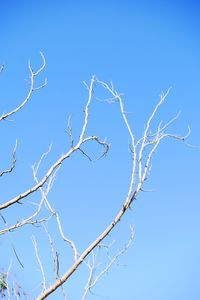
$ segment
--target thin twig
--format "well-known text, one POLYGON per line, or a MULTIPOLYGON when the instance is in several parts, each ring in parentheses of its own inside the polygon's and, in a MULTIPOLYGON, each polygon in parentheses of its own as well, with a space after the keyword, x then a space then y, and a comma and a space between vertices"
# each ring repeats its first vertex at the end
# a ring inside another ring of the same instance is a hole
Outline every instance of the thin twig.
POLYGON ((12 155, 13 159, 11 167, 8 169, 4 170, 0 173, 0 177, 4 175, 5 174, 11 173, 15 167, 16 165, 16 153, 17 145, 17 141, 16 141, 14 149, 12 155))
MULTIPOLYGON (((150 128, 150 126, 159 107, 163 103, 169 92, 169 90, 164 94, 162 94, 160 99, 158 103, 155 107, 147 122, 143 135, 141 139, 141 145, 139 151, 137 145, 140 145, 135 142, 135 137, 133 133, 127 118, 124 111, 124 107, 121 95, 114 90, 113 85, 110 86, 102 81, 96 80, 99 84, 105 88, 114 98, 115 102, 119 102, 121 112, 123 119, 131 138, 131 143, 133 164, 130 183, 128 188, 128 192, 126 197, 121 208, 115 217, 112 221, 107 227, 83 252, 73 264, 65 273, 63 276, 38 296, 36 300, 41 300, 46 298, 52 293, 72 275, 83 262, 85 259, 101 242, 113 229, 117 225, 141 190, 146 179, 151 166, 151 161, 154 153, 162 139, 169 137, 171 135, 162 132, 155 135, 153 142, 148 143, 150 128), (143 155, 144 151, 148 145, 152 145, 147 155, 143 155)), ((87 108, 85 111, 85 120, 84 125, 82 130, 81 139, 84 137, 85 131, 89 113, 88 112, 88 104, 90 102, 88 99, 87 108)), ((185 141, 180 136, 173 135, 170 137, 185 141)), ((90 84, 89 91, 89 99, 91 99, 92 88, 90 84)), ((93 87, 94 81, 94 77, 91 82, 93 87)), ((157 130, 160 131, 160 126, 157 130)))
POLYGON ((38 262, 41 272, 42 276, 42 285, 44 291, 46 288, 46 281, 44 269, 40 258, 39 256, 37 244, 36 239, 33 235, 32 237, 32 241, 35 251, 36 258, 38 262))
POLYGON ((40 54, 42 58, 42 65, 39 69, 34 72, 32 69, 30 62, 29 63, 28 65, 30 73, 30 87, 27 95, 23 101, 22 100, 21 104, 14 109, 9 112, 8 112, 4 114, 0 117, 0 121, 7 119, 7 118, 16 113, 24 107, 27 102, 28 102, 32 95, 34 91, 43 88, 45 85, 46 87, 46 79, 44 83, 39 87, 35 87, 34 85, 35 77, 41 72, 42 72, 46 65, 45 58, 42 52, 40 52, 40 54))

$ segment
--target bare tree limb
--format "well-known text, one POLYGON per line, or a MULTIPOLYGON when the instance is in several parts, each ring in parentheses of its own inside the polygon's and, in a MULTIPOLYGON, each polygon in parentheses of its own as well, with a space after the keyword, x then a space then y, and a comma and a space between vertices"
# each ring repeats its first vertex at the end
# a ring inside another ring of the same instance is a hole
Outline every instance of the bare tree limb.
POLYGON ((27 95, 23 101, 22 100, 21 104, 14 109, 9 112, 8 112, 4 114, 0 117, 0 121, 7 119, 7 118, 16 113, 23 108, 26 103, 28 102, 32 95, 34 91, 38 90, 42 88, 47 85, 46 79, 45 81, 41 86, 37 87, 36 88, 34 84, 35 78, 40 72, 42 72, 46 65, 45 57, 44 56, 42 52, 40 52, 41 57, 43 62, 41 67, 34 72, 31 66, 30 61, 28 65, 30 73, 30 87, 27 95))
MULTIPOLYGON (((48 200, 47 195, 51 188, 54 181, 56 175, 56 171, 58 171, 59 167, 58 167, 54 173, 50 178, 48 185, 47 191, 45 192, 42 187, 39 189, 41 193, 42 197, 45 201, 45 203, 48 209, 51 213, 51 214, 56 220, 60 234, 63 240, 64 241, 68 243, 72 249, 74 254, 74 260, 76 260, 78 256, 78 252, 76 247, 73 241, 66 237, 64 234, 61 223, 59 215, 54 208, 53 208, 48 200)), ((49 150, 45 153, 42 156, 38 164, 37 164, 35 169, 33 169, 33 173, 35 181, 38 183, 37 174, 39 167, 44 157, 49 153, 50 149, 49 147, 49 150)))
MULTIPOLYGON (((51 235, 48 230, 46 226, 43 223, 43 226, 48 237, 48 238, 50 245, 51 250, 53 259, 54 261, 54 268, 56 276, 56 279, 59 279, 60 278, 59 265, 59 255, 57 251, 56 251, 54 247, 54 243, 52 239, 51 235)), ((63 285, 61 285, 62 295, 63 293, 64 300, 67 300, 66 292, 65 291, 63 285)))
MULTIPOLYGON (((140 192, 145 190, 143 185, 147 179, 151 169, 152 158, 155 152, 162 140, 170 138, 185 142, 190 133, 190 128, 185 136, 169 133, 168 129, 173 122, 178 118, 179 114, 164 124, 160 122, 155 131, 150 131, 156 114, 168 95, 170 90, 161 94, 159 100, 148 119, 140 139, 136 140, 135 135, 131 128, 124 106, 122 95, 116 91, 112 83, 108 84, 99 80, 94 75, 89 84, 84 83, 88 91, 88 96, 84 111, 83 123, 78 140, 75 144, 72 128, 69 119, 68 124, 69 135, 71 140, 70 149, 60 156, 49 168, 39 180, 38 176, 38 172, 41 166, 43 159, 48 155, 51 150, 51 145, 47 152, 43 153, 39 160, 39 162, 32 167, 33 177, 35 182, 32 187, 23 192, 6 202, 0 205, 0 210, 5 209, 27 198, 33 193, 40 192, 41 196, 36 204, 36 208, 28 217, 16 222, 12 226, 7 224, 2 214, 1 215, 6 227, 0 230, 0 234, 4 234, 29 224, 34 225, 43 225, 49 241, 54 263, 55 275, 54 283, 48 287, 45 271, 39 255, 37 242, 35 237, 33 236, 32 240, 35 251, 36 258, 39 265, 42 278, 42 290, 35 300, 41 300, 46 298, 53 293, 56 289, 61 288, 65 299, 66 295, 63 285, 72 275, 82 263, 86 264, 89 270, 89 275, 82 298, 84 300, 91 290, 101 278, 111 267, 117 261, 118 257, 124 253, 130 245, 133 239, 133 230, 131 233, 131 238, 125 247, 112 257, 108 255, 109 261, 105 268, 96 275, 97 264, 94 250, 100 248, 102 242, 118 224, 140 192), (90 114, 90 106, 92 99, 95 85, 102 87, 111 96, 106 101, 110 103, 117 103, 123 121, 130 138, 130 142, 129 146, 131 155, 132 165, 129 184, 127 188, 127 195, 123 200, 117 214, 113 217, 108 225, 82 253, 79 253, 74 241, 66 236, 64 228, 59 214, 49 201, 48 195, 54 183, 57 173, 64 162, 72 155, 79 151, 91 161, 90 157, 84 149, 84 145, 93 141, 100 145, 103 149, 101 157, 107 154, 109 146, 105 140, 103 142, 98 136, 92 135, 87 136, 87 131, 90 114), (70 247, 73 254, 73 261, 70 268, 62 275, 60 275, 59 266, 59 253, 55 250, 52 238, 45 224, 54 217, 61 239, 70 247), (45 209, 45 218, 43 215, 43 209, 45 209), (90 255, 88 262, 85 260, 90 255)), ((14 109, 0 117, 0 121, 7 119, 12 115, 20 111, 29 100, 34 91, 41 89, 46 85, 46 80, 41 86, 35 86, 35 77, 39 75, 44 69, 46 64, 44 56, 41 52, 43 62, 42 66, 34 72, 29 61, 30 81, 30 86, 28 94, 21 104, 14 109)), ((16 161, 16 145, 13 151, 13 159, 11 167, 1 172, 0 177, 7 173, 11 173, 15 167, 16 161)))
POLYGON ((42 276, 42 285, 44 291, 46 288, 46 280, 45 273, 41 260, 39 256, 37 244, 36 238, 33 235, 32 237, 32 241, 35 251, 36 258, 38 262, 41 272, 42 276))
MULTIPOLYGON (((87 266, 89 270, 89 274, 87 282, 84 289, 84 293, 81 299, 81 300, 85 300, 88 294, 97 283, 110 269, 117 261, 119 257, 123 255, 128 249, 131 245, 133 241, 134 235, 133 227, 131 225, 130 227, 131 231, 131 235, 129 240, 125 246, 112 257, 108 254, 107 255, 109 262, 103 270, 95 277, 95 273, 97 268, 96 260, 93 251, 92 254, 91 252, 92 256, 91 260, 87 263, 84 261, 84 262, 87 266)), ((110 247, 111 246, 109 246, 105 248, 107 248, 107 252, 110 247)), ((101 245, 99 245, 99 248, 101 248, 101 245)))
POLYGON ((13 158, 12 164, 10 168, 8 169, 3 170, 0 174, 0 177, 4 175, 5 174, 11 173, 15 167, 16 163, 16 153, 17 145, 17 141, 16 141, 12 156, 13 158))
POLYGON ((81 148, 82 145, 90 141, 94 141, 103 146, 105 150, 104 151, 103 156, 107 153, 109 149, 109 145, 99 139, 98 137, 94 136, 89 136, 84 138, 84 134, 85 135, 88 122, 89 112, 89 105, 91 101, 92 94, 94 82, 95 82, 94 77, 93 77, 90 84, 89 91, 88 100, 85 109, 85 115, 82 130, 80 135, 79 140, 76 145, 67 152, 60 157, 49 169, 45 175, 36 185, 10 200, 0 206, 0 210, 4 209, 20 201, 24 198, 28 196, 36 191, 43 186, 54 171, 68 158, 74 153, 81 148))
MULTIPOLYGON (((145 181, 147 178, 147 174, 150 169, 151 165, 150 164, 154 153, 163 138, 175 138, 184 141, 185 137, 180 137, 182 136, 168 134, 163 132, 171 123, 173 119, 163 127, 163 130, 160 129, 160 125, 152 141, 149 142, 149 136, 150 126, 155 115, 161 105, 164 101, 168 94, 170 89, 166 93, 162 93, 162 94, 158 103, 155 107, 147 122, 143 135, 138 144, 135 140, 135 137, 132 131, 124 110, 124 105, 120 94, 115 91, 113 85, 109 85, 103 82, 96 79, 97 84, 98 83, 110 93, 112 97, 112 101, 119 102, 120 109, 122 117, 129 133, 131 138, 132 158, 133 163, 130 182, 127 195, 121 208, 118 213, 113 220, 107 227, 85 250, 78 258, 63 276, 48 288, 35 299, 40 300, 44 299, 54 292, 59 286, 68 280, 68 279, 77 269, 84 261, 86 257, 90 254, 113 229, 117 225, 141 190, 145 181), (144 151, 147 145, 153 146, 149 150, 148 154, 144 156, 144 151), (140 146, 139 151, 138 148, 139 144, 140 146)), ((85 131, 88 118, 88 103, 91 101, 89 100, 86 106, 85 115, 85 119, 82 131, 80 138, 82 141, 85 131)), ((92 88, 90 87, 94 85, 94 78, 93 76, 89 90, 89 99, 90 99, 92 92, 92 88)))

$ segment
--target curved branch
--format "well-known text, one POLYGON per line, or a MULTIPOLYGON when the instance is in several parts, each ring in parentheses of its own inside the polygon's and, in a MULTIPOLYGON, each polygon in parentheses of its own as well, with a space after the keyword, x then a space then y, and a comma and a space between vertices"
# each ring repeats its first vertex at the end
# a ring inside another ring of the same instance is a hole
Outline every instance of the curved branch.
POLYGON ((39 69, 34 72, 32 69, 30 62, 29 63, 28 65, 30 73, 30 87, 27 95, 23 101, 22 100, 21 104, 14 109, 9 112, 8 112, 4 114, 0 117, 0 121, 7 119, 7 118, 16 113, 24 107, 27 102, 28 102, 32 95, 34 91, 38 90, 46 86, 47 82, 45 79, 44 83, 41 86, 37 87, 34 86, 35 77, 41 72, 42 72, 46 65, 45 57, 44 56, 42 52, 40 52, 41 58, 42 56, 42 61, 43 61, 42 65, 39 69))
MULTIPOLYGON (((68 158, 74 153, 81 148, 81 145, 91 140, 96 141, 96 142, 104 147, 104 151, 102 156, 106 154, 107 153, 109 149, 109 145, 105 142, 101 141, 98 137, 94 136, 90 136, 85 138, 84 137, 88 123, 89 112, 88 111, 92 96, 93 89, 95 82, 95 80, 93 76, 90 83, 90 86, 88 87, 89 91, 88 99, 87 103, 85 107, 85 116, 81 133, 78 141, 76 145, 72 147, 69 151, 61 156, 49 169, 43 178, 34 186, 19 195, 18 195, 0 206, 0 210, 2 210, 16 203, 19 203, 19 201, 33 193, 43 186, 48 179, 55 170, 68 158)), ((33 74, 37 74, 42 70, 42 66, 38 71, 33 74)))
POLYGON ((11 173, 15 167, 16 163, 16 152, 17 146, 17 142, 16 140, 15 146, 13 150, 12 157, 13 158, 11 167, 8 169, 3 170, 0 174, 0 177, 4 175, 5 174, 11 173))
MULTIPOLYGON (((181 137, 176 135, 172 135, 164 133, 159 133, 160 129, 158 127, 158 133, 155 138, 151 148, 146 158, 144 157, 143 153, 146 146, 146 141, 148 136, 148 132, 152 121, 159 107, 163 102, 167 95, 169 91, 165 94, 162 95, 160 100, 154 109, 147 122, 143 136, 140 140, 142 144, 137 154, 136 152, 137 148, 135 142, 134 136, 127 119, 124 110, 123 102, 121 97, 114 89, 112 84, 110 88, 105 82, 98 81, 104 88, 110 92, 113 97, 114 102, 119 102, 120 106, 120 110, 126 126, 132 140, 133 156, 133 162, 130 185, 129 186, 127 196, 123 203, 121 208, 113 220, 101 234, 92 242, 72 265, 64 275, 57 280, 48 288, 39 295, 35 300, 42 300, 46 298, 51 294, 71 277, 71 276, 84 261, 87 256, 98 246, 103 239, 105 239, 113 229, 120 221, 130 207, 132 203, 136 198, 138 194, 142 189, 142 187, 146 179, 147 173, 150 168, 150 164, 153 155, 158 146, 162 139, 171 137, 180 140, 184 141, 186 137, 181 137), (139 159, 136 166, 136 160, 137 156, 139 159), (137 183, 135 183, 136 175, 137 177, 137 183), (144 167, 142 172, 142 162, 144 167), (140 171, 138 174, 138 168, 140 171)), ((165 128, 169 126, 164 126, 165 128)))

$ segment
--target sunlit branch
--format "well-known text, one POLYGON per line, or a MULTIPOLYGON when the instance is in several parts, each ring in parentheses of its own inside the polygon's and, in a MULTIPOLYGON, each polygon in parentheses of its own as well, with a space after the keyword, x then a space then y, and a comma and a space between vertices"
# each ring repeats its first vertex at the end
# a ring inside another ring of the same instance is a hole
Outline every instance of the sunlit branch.
POLYGON ((44 291, 46 288, 46 282, 45 273, 41 260, 39 256, 37 244, 36 239, 33 235, 32 237, 32 241, 35 251, 36 258, 38 262, 41 272, 42 276, 42 285, 44 291))
MULTIPOLYGON (((39 189, 41 193, 42 197, 42 199, 44 199, 46 206, 51 213, 51 214, 56 220, 60 234, 63 240, 64 241, 68 243, 71 247, 74 253, 74 260, 76 260, 78 256, 78 252, 75 245, 73 241, 67 238, 64 234, 61 223, 59 215, 54 208, 53 208, 48 200, 47 195, 51 188, 56 176, 56 174, 60 166, 59 166, 51 177, 48 183, 47 189, 45 192, 42 187, 39 189)), ((49 150, 41 156, 41 157, 38 163, 33 170, 33 175, 36 182, 38 183, 37 174, 39 167, 40 166, 42 161, 46 155, 48 155, 49 152, 51 148, 49 148, 49 150)))
POLYGON ((21 104, 12 110, 4 114, 0 117, 0 121, 7 119, 7 118, 16 113, 24 107, 27 102, 28 102, 32 95, 34 91, 38 90, 46 86, 46 79, 45 81, 41 86, 37 87, 35 87, 35 77, 41 72, 42 72, 46 65, 45 58, 42 52, 40 52, 40 54, 42 58, 42 66, 34 72, 31 66, 30 61, 28 65, 30 73, 30 85, 28 93, 24 100, 21 103, 21 104))
MULTIPOLYGON (((88 92, 87 100, 85 105, 82 126, 78 138, 73 137, 73 131, 69 117, 68 124, 68 128, 70 140, 70 148, 50 165, 49 169, 45 170, 41 178, 37 175, 42 167, 42 163, 51 150, 51 144, 47 151, 42 154, 37 164, 32 167, 34 182, 33 186, 4 203, 0 205, 0 210, 5 209, 28 198, 31 194, 40 192, 41 196, 36 204, 36 209, 26 217, 13 223, 14 225, 7 224, 2 214, 1 215, 5 228, 0 230, 0 235, 17 229, 27 225, 39 225, 40 229, 43 225, 48 238, 54 265, 55 275, 54 282, 48 287, 45 271, 43 264, 38 251, 38 245, 34 236, 32 240, 37 261, 39 265, 42 278, 42 290, 36 300, 40 300, 45 299, 59 288, 62 289, 63 296, 66 300, 66 294, 64 290, 63 285, 72 275, 83 262, 88 268, 89 274, 82 298, 84 300, 88 294, 97 283, 110 269, 117 261, 119 257, 129 248, 133 240, 133 231, 131 228, 131 235, 130 239, 126 245, 112 257, 107 253, 108 262, 104 269, 97 273, 98 267, 94 250, 98 250, 102 247, 101 243, 110 233, 115 228, 141 191, 145 191, 144 184, 148 177, 151 169, 152 161, 153 156, 163 139, 175 139, 185 142, 190 133, 190 128, 185 136, 173 134, 168 132, 168 128, 177 120, 179 114, 164 124, 160 122, 156 129, 152 131, 153 123, 159 108, 163 103, 169 93, 170 89, 165 93, 162 93, 159 100, 148 119, 141 137, 137 140, 131 127, 124 107, 123 96, 116 91, 112 83, 107 84, 93 76, 88 85, 84 83, 88 92), (65 231, 60 214, 52 205, 49 199, 48 195, 52 188, 59 170, 63 166, 64 162, 78 151, 84 156, 91 160, 91 158, 88 154, 85 145, 91 142, 97 143, 103 150, 101 157, 106 155, 109 150, 109 144, 95 135, 87 135, 87 130, 90 117, 90 106, 93 96, 94 89, 97 84, 101 87, 111 96, 106 101, 109 103, 114 103, 119 106, 119 112, 126 129, 129 135, 130 144, 129 145, 132 163, 129 182, 127 185, 127 191, 117 214, 110 221, 109 225, 97 237, 92 243, 88 245, 82 253, 79 253, 74 241, 70 238, 66 237, 65 231), (60 270, 59 266, 61 263, 50 233, 47 228, 47 223, 53 218, 55 219, 60 238, 70 247, 73 254, 73 260, 68 270, 65 270, 64 274, 60 274, 60 270), (85 260, 89 256, 89 260, 85 260)), ((12 115, 20 111, 30 99, 34 91, 41 89, 46 85, 46 79, 42 85, 35 86, 36 77, 44 70, 46 64, 44 55, 41 53, 43 63, 41 67, 34 71, 29 61, 30 83, 29 90, 24 100, 14 109, 0 117, 0 121, 7 119, 12 115)), ((0 177, 7 173, 11 173, 15 167, 16 163, 16 144, 13 151, 11 167, 0 172, 0 177)), ((8 291, 8 297, 12 298, 11 292, 8 291)), ((17 298, 17 292, 14 288, 14 292, 17 298)), ((0 73, 3 69, 0 66, 0 73)))
MULTIPOLYGON (((49 241, 50 247, 51 250, 54 263, 54 270, 56 275, 56 279, 59 279, 60 278, 59 265, 60 264, 59 261, 59 255, 57 251, 55 250, 54 243, 52 239, 51 235, 48 230, 46 226, 43 223, 43 226, 47 235, 49 241)), ((67 300, 66 292, 65 291, 63 285, 61 285, 61 288, 64 299, 67 300)))
MULTIPOLYGON (((124 111, 124 107, 121 95, 114 90, 113 84, 109 85, 101 81, 97 80, 95 81, 98 83, 111 94, 112 98, 112 102, 119 102, 120 110, 123 119, 131 138, 131 150, 133 163, 130 182, 127 194, 121 208, 113 220, 101 234, 91 243, 66 272, 63 276, 38 296, 36 300, 41 300, 46 298, 52 293, 62 284, 67 281, 70 277, 85 260, 85 259, 101 242, 113 229, 117 225, 141 190, 142 190, 144 182, 146 181, 148 172, 150 171, 152 158, 158 146, 163 139, 168 138, 175 138, 184 142, 189 133, 185 136, 180 136, 171 134, 164 132, 171 124, 176 118, 174 118, 162 127, 159 124, 157 132, 153 136, 150 134, 150 130, 151 124, 158 109, 163 102, 166 98, 168 94, 170 89, 164 94, 162 94, 158 103, 155 107, 148 120, 147 121, 144 132, 142 136, 139 140, 139 142, 135 142, 135 137, 131 128, 128 120, 124 111), (149 152, 144 155, 144 150, 148 149, 149 146, 149 152), (139 145, 141 147, 138 149, 139 145)), ((90 274, 88 281, 88 286, 90 286, 92 281, 92 274, 90 274)), ((86 120, 84 124, 87 123, 88 115, 88 111, 86 110, 85 120, 86 120)), ((91 81, 92 83, 88 89, 91 94, 92 90, 91 86, 95 83, 91 81)), ((85 130, 85 126, 83 126, 81 137, 83 137, 85 130)))
POLYGON ((42 187, 46 182, 51 175, 58 167, 62 165, 63 162, 78 150, 80 149, 83 144, 88 142, 90 141, 94 141, 101 145, 104 149, 103 156, 107 153, 109 149, 109 145, 105 142, 101 141, 98 137, 94 136, 89 136, 85 138, 84 137, 88 123, 89 111, 89 105, 91 101, 92 93, 94 82, 94 78, 92 78, 90 85, 88 99, 88 101, 85 108, 85 116, 79 140, 75 146, 71 148, 70 149, 69 151, 62 155, 61 156, 49 169, 42 179, 34 186, 22 193, 13 198, 0 206, 0 210, 4 209, 20 201, 26 197, 33 193, 42 187))
POLYGON ((92 288, 94 288, 98 281, 106 274, 107 274, 111 267, 117 262, 118 258, 124 254, 128 249, 131 245, 133 241, 134 236, 134 232, 132 226, 130 227, 131 231, 131 235, 129 240, 125 246, 113 256, 111 258, 110 255, 109 256, 108 251, 110 247, 110 245, 106 247, 107 251, 107 258, 109 259, 109 263, 106 266, 99 274, 95 276, 95 272, 96 272, 98 265, 97 267, 96 259, 93 252, 91 253, 92 257, 88 262, 84 262, 88 268, 89 270, 89 274, 87 282, 84 289, 84 293, 81 299, 81 300, 85 300, 88 293, 91 292, 92 288))
MULTIPOLYGON (((138 160, 139 174, 139 179, 142 184, 142 175, 143 177, 145 176, 141 174, 143 173, 142 168, 142 163, 143 153, 145 148, 145 144, 148 137, 148 133, 150 128, 151 123, 157 111, 161 105, 165 100, 167 96, 169 93, 170 89, 168 89, 166 93, 163 93, 161 94, 159 102, 158 102, 149 118, 145 127, 145 131, 144 131, 142 143, 140 149, 138 156, 138 160)), ((145 174, 145 169, 144 172, 145 174)))

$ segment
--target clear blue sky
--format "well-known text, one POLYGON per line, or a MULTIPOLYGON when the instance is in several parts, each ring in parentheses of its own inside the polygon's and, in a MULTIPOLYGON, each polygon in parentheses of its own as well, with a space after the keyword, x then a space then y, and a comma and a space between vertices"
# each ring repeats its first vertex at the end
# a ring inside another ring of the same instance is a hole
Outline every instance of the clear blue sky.
MULTIPOLYGON (((39 81, 47 76, 49 85, 35 95, 19 114, 12 118, 13 122, 2 122, 1 127, 1 152, 0 163, 4 168, 10 160, 9 154, 17 138, 19 142, 17 167, 13 174, 0 180, 1 192, 0 201, 3 202, 30 187, 33 183, 31 167, 52 142, 53 146, 51 154, 41 170, 41 177, 52 161, 56 160, 69 146, 69 139, 65 132, 68 116, 71 115, 74 132, 78 137, 83 115, 83 108, 88 95, 82 83, 83 79, 88 82, 94 73, 103 81, 112 80, 117 90, 124 94, 124 101, 133 130, 139 136, 146 120, 159 97, 160 92, 173 86, 167 101, 160 110, 160 119, 168 120, 181 110, 181 117, 172 128, 175 133, 185 133, 189 124, 192 130, 189 142, 193 144, 200 144, 199 125, 200 98, 199 94, 200 74, 200 5, 197 1, 66 1, 1 1, 0 6, 1 15, 0 24, 0 63, 5 64, 5 70, 0 77, 0 113, 5 112, 19 103, 26 93, 28 72, 27 62, 30 58, 33 65, 38 66, 40 62, 39 50, 43 50, 47 61, 47 66, 39 81)), ((199 185, 200 149, 187 147, 183 144, 172 141, 163 142, 154 159, 152 172, 146 187, 153 190, 153 192, 140 195, 130 211, 111 235, 110 241, 117 240, 112 252, 123 246, 129 237, 129 224, 134 225, 135 234, 134 243, 127 253, 119 260, 120 266, 114 266, 110 273, 101 280, 94 290, 95 294, 87 299, 168 300, 200 300, 200 239, 199 235, 200 223, 200 198, 199 185)), ((95 160, 91 163, 84 157, 77 155, 63 165, 50 196, 53 205, 62 212, 63 223, 67 234, 74 240, 81 251, 105 228, 120 207, 128 188, 131 161, 128 152, 128 137, 120 117, 117 105, 107 105, 94 100, 92 106, 89 133, 99 135, 103 140, 106 136, 112 145, 109 155, 100 161, 96 160, 99 149, 95 147, 88 148, 95 160)), ((38 232, 32 228, 27 227, 22 231, 0 240, 1 270, 7 270, 11 257, 13 257, 12 273, 31 296, 37 295, 38 289, 31 291, 41 280, 30 238, 31 234, 38 232), (26 269, 22 270, 13 254, 10 239, 11 239, 26 269)), ((83 267, 66 285, 70 300, 79 300, 83 291, 83 285, 88 275, 83 267)), ((45 235, 41 230, 39 250, 52 283, 52 264, 45 235)), ((4 215, 10 223, 31 211, 28 204, 14 208, 4 215)), ((54 231, 53 236, 63 257, 65 249, 54 231)), ((61 267, 63 273, 69 263, 66 259, 66 264, 61 267)), ((58 294, 49 299, 60 299, 58 294)), ((38 194, 34 200, 33 196, 30 201, 39 200, 38 194)))

